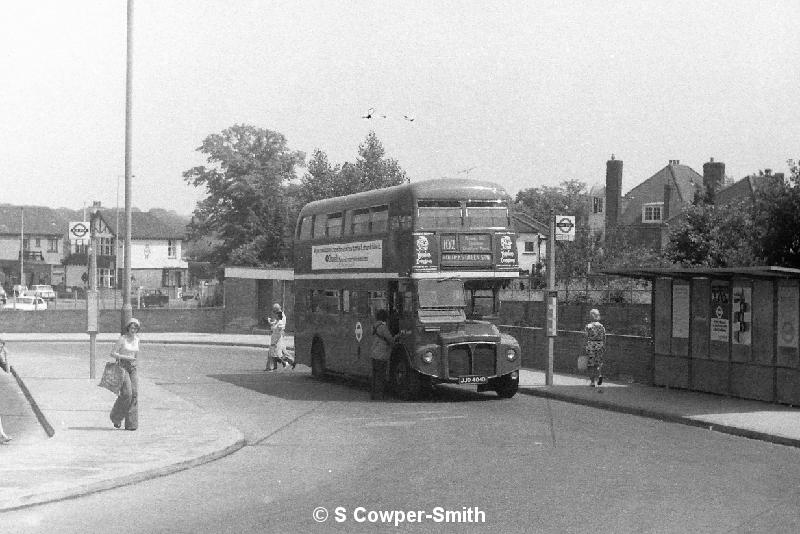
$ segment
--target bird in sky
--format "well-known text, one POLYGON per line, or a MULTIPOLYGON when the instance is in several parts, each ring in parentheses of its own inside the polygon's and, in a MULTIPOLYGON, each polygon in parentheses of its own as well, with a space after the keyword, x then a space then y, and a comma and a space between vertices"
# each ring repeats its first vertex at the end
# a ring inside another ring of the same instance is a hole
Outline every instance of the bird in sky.
POLYGON ((403 115, 403 118, 408 121, 413 122, 415 120, 414 118, 409 116, 410 115, 403 115))
POLYGON ((362 116, 362 118, 369 119, 371 119, 373 116, 374 112, 374 108, 369 108, 369 109, 366 115, 362 116))

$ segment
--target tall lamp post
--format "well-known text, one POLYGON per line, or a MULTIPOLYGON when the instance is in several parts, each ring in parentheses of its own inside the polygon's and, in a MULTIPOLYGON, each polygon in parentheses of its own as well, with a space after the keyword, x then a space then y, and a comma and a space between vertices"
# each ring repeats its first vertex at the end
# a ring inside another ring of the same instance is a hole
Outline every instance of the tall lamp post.
POLYGON ((125 190, 124 194, 125 210, 124 268, 122 289, 123 293, 123 301, 120 330, 122 332, 125 326, 132 316, 132 308, 130 299, 131 279, 131 165, 131 133, 132 111, 132 76, 133 54, 133 0, 127 0, 127 52, 126 85, 125 132, 125 190))

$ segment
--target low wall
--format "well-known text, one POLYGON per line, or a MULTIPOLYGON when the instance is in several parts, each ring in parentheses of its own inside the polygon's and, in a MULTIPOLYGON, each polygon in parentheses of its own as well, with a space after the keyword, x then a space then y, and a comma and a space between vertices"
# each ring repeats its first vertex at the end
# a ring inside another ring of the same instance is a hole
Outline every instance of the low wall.
MULTIPOLYGON (((631 379, 636 382, 646 384, 653 384, 653 347, 651 338, 633 336, 608 334, 606 340, 606 351, 603 372, 604 376, 613 379, 631 379)), ((547 368, 548 344, 544 328, 510 326, 504 325, 499 328, 504 332, 515 337, 522 347, 522 366, 542 370, 547 368)), ((580 374, 577 368, 577 358, 583 351, 585 336, 583 332, 559 330, 554 343, 554 372, 580 374)))
MULTIPOLYGON (((587 303, 585 304, 558 304, 558 315, 559 327, 572 331, 581 331, 589 321, 589 310, 596 307, 601 313, 601 321, 609 333, 651 338, 651 304, 622 303, 600 305, 587 303)), ((546 306, 545 302, 531 301, 501 301, 500 314, 502 324, 518 326, 541 327, 545 326, 546 306)))
MULTIPOLYGON (((164 309, 149 308, 147 309, 133 309, 133 316, 140 320, 143 332, 186 332, 225 333, 225 308, 164 309)), ((87 315, 86 310, 44 310, 32 312, 9 310, 0 310, 0 332, 7 333, 86 333, 87 315)), ((118 332, 120 328, 121 310, 101 310, 98 319, 99 332, 118 332)))

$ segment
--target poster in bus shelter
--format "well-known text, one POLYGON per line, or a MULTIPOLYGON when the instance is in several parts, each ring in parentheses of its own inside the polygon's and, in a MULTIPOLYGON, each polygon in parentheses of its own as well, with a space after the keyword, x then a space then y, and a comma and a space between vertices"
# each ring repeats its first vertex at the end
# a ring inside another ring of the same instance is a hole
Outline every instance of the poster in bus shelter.
POLYGON ((382 259, 383 253, 381 240, 370 241, 320 245, 312 247, 312 270, 333 269, 348 269, 383 268, 382 259))
POLYGON ((798 293, 798 287, 794 285, 781 285, 778 289, 778 308, 777 312, 778 342, 778 347, 797 350, 798 345, 798 314, 800 307, 800 296, 798 293))
POLYGON ((729 300, 728 293, 729 289, 727 285, 717 285, 712 286, 711 299, 711 308, 710 337, 711 341, 728 342, 730 338, 729 327, 729 300))
POLYGON ((675 281, 672 286, 672 337, 677 338, 689 338, 690 314, 690 287, 688 283, 683 283, 675 281))
POLYGON ((732 315, 733 343, 743 345, 751 345, 752 337, 752 313, 751 309, 752 303, 752 288, 735 285, 733 288, 732 315))

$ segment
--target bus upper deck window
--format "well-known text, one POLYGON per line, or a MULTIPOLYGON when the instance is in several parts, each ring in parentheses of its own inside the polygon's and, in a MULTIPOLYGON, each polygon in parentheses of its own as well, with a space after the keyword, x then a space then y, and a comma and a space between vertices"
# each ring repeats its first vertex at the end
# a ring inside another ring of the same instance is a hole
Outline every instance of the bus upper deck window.
POLYGON ((369 209, 361 209, 353 212, 352 219, 352 229, 351 231, 353 235, 359 235, 368 234, 370 231, 370 213, 369 209))
POLYGON ((388 206, 380 206, 372 208, 372 215, 371 232, 374 233, 386 232, 388 229, 389 214, 388 216, 388 206))
POLYGON ((509 222, 508 209, 506 205, 500 202, 490 201, 469 201, 466 206, 466 213, 470 226, 477 227, 477 226, 492 227, 505 227, 509 226, 509 222))
POLYGON ((310 239, 312 236, 312 216, 307 216, 302 218, 300 228, 300 233, 299 237, 301 240, 310 239))
POLYGON ((342 235, 342 213, 335 213, 327 215, 326 228, 326 235, 329 237, 336 237, 342 235))
POLYGON ((314 239, 324 237, 326 236, 327 217, 325 214, 319 214, 314 217, 314 228, 313 235, 314 239))
POLYGON ((417 213, 420 224, 432 226, 461 226, 462 222, 462 210, 461 203, 456 200, 419 200, 417 213))

